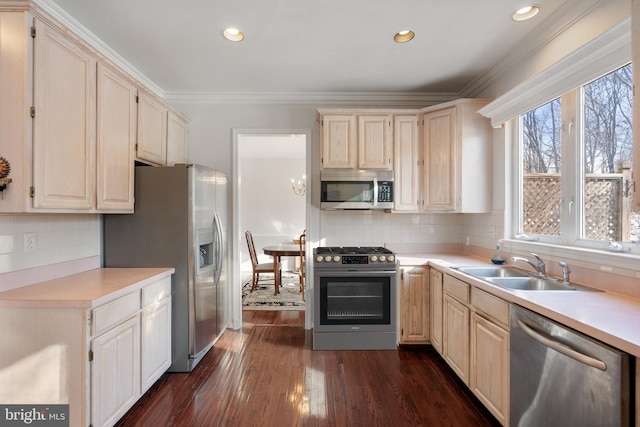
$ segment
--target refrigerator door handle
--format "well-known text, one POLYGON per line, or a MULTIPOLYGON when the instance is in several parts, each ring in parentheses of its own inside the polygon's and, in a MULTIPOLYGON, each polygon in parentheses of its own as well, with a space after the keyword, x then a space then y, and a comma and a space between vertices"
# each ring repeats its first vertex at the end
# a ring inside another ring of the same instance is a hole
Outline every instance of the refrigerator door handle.
POLYGON ((221 258, 223 251, 222 231, 221 222, 217 211, 214 215, 214 229, 215 255, 215 263, 216 261, 214 276, 214 283, 218 284, 222 271, 222 260, 221 258))

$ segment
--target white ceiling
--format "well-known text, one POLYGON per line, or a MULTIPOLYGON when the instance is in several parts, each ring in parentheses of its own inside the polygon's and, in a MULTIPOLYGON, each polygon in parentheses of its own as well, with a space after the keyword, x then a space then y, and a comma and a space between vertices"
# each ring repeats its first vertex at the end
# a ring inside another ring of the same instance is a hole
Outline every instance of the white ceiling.
POLYGON ((563 4, 566 0, 535 0, 542 12, 529 22, 515 22, 510 19, 513 11, 526 4, 527 0, 238 0, 228 1, 192 0, 40 0, 41 3, 58 5, 165 92, 182 93, 280 92, 439 93, 460 93, 512 52, 523 39, 563 4), (237 44, 224 40, 219 33, 226 26, 236 26, 246 34, 245 40, 237 44), (412 29, 416 34, 414 40, 405 44, 396 44, 392 36, 402 29, 412 29))

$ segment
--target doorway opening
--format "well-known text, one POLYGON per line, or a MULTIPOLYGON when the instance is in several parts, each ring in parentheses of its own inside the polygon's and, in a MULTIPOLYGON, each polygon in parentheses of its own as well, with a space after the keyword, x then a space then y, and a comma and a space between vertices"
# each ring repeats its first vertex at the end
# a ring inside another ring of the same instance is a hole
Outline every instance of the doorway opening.
MULTIPOLYGON (((310 131, 278 131, 234 130, 234 222, 233 233, 234 287, 232 294, 232 327, 241 320, 243 305, 243 295, 248 295, 252 284, 252 265, 245 236, 246 230, 252 233, 256 254, 260 263, 272 262, 273 258, 264 254, 263 247, 285 244, 292 245, 306 228, 307 218, 308 189, 302 190, 307 176, 307 156, 310 131)), ((265 297, 264 302, 256 298, 258 292, 254 291, 251 296, 253 303, 252 309, 260 308, 273 310, 290 309, 305 310, 305 305, 300 292, 292 292, 299 280, 298 270, 300 261, 298 257, 286 257, 282 262, 283 292, 278 296, 274 295, 273 274, 260 275, 267 280, 259 280, 259 293, 265 297), (289 300, 297 296, 299 300, 292 306, 289 300)))

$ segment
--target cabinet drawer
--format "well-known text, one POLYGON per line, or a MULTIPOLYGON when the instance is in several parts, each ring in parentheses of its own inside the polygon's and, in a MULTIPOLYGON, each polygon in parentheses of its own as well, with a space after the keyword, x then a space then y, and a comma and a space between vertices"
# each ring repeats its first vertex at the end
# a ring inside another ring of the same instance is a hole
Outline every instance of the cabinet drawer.
POLYGON ((469 285, 451 276, 444 274, 444 292, 459 300, 461 302, 468 304, 469 302, 469 285))
POLYGON ((162 301, 166 298, 171 295, 171 276, 170 276, 150 285, 149 285, 142 289, 142 297, 141 295, 142 309, 156 302, 162 301))
POLYGON ((505 301, 479 289, 471 287, 471 303, 473 307, 502 324, 508 329, 509 325, 509 304, 505 301))
POLYGON ((92 336, 96 336, 104 332, 135 314, 139 310, 140 306, 139 292, 136 291, 115 300, 93 310, 92 336))

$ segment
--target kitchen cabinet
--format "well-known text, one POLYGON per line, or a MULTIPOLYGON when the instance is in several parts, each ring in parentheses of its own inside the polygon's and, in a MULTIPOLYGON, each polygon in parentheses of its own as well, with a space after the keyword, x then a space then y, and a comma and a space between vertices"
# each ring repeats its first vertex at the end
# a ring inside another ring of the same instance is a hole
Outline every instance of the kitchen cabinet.
POLYGON ((393 146, 392 111, 365 109, 320 109, 317 114, 317 119, 321 126, 321 137, 322 145, 321 168, 393 170, 393 146))
MULTIPOLYGON (((0 388, 0 401, 6 404, 69 404, 70 425, 112 426, 167 369, 171 361, 171 275, 157 275, 161 269, 153 269, 158 278, 144 274, 141 282, 128 284, 132 289, 114 289, 115 295, 105 294, 97 298, 102 302, 74 300, 73 296, 108 286, 89 281, 61 278, 55 280, 57 288, 68 281, 71 293, 36 284, 34 291, 28 291, 28 287, 11 291, 27 296, 21 306, 19 297, 9 297, 10 302, 0 301, 0 324, 3 328, 0 334, 0 348, 7 350, 0 353, 0 383, 7 386, 0 388), (45 299, 60 292, 71 297, 49 302, 45 299), (45 296, 31 304, 34 293, 45 296)), ((112 286, 132 269, 120 269, 119 273, 102 272, 98 275, 112 286)))
POLYGON ((476 288, 471 287, 471 304, 472 308, 470 338, 470 376, 469 387, 479 400, 483 403, 502 425, 508 425, 509 415, 509 356, 509 303, 476 288))
POLYGON ((187 128, 188 122, 186 118, 178 113, 171 110, 168 112, 167 125, 167 158, 166 163, 169 167, 179 163, 187 163, 187 146, 188 132, 187 128))
POLYGON ((466 212, 471 213, 490 212, 492 208, 492 142, 490 121, 477 113, 478 109, 487 104, 489 100, 479 99, 462 99, 422 109, 422 159, 423 163, 422 198, 421 210, 425 212, 466 212))
POLYGON ((136 401, 139 394, 138 370, 140 365, 139 352, 139 316, 134 316, 92 340, 91 395, 91 425, 96 426, 106 426, 113 425, 136 401))
POLYGON ((168 108, 162 100, 149 92, 144 90, 140 90, 138 96, 138 113, 137 117, 138 121, 136 151, 136 160, 157 165, 166 165, 167 155, 167 126, 168 108))
MULTIPOLYGON (((631 18, 632 32, 631 36, 632 52, 632 63, 635 70, 632 74, 633 82, 633 86, 637 91, 640 86, 640 74, 637 64, 640 64, 640 0, 632 0, 631 5, 631 18)), ((640 114, 637 113, 640 109, 640 96, 634 90, 633 103, 633 109, 636 113, 633 115, 633 141, 634 139, 633 162, 634 165, 640 165, 640 114)), ((633 173, 634 184, 634 188, 640 188, 639 174, 633 173)), ((640 210, 640 197, 635 197, 633 202, 635 210, 640 210)))
POLYGON ((430 296, 429 285, 428 268, 417 266, 415 267, 404 267, 400 268, 401 288, 401 331, 400 344, 429 344, 430 323, 429 318, 429 300, 430 296))
POLYGON ((468 304, 469 302, 469 285, 448 275, 444 275, 443 286, 443 350, 442 355, 445 360, 453 370, 465 384, 469 385, 469 345, 470 311, 468 304))
POLYGON ((322 149, 321 168, 341 168, 356 169, 356 117, 354 114, 330 114, 324 115, 321 119, 322 133, 322 149))
POLYGON ((134 152, 137 118, 136 98, 137 90, 135 84, 124 75, 104 64, 98 62, 97 89, 97 208, 101 211, 133 212, 134 202, 134 152))
POLYGON ((36 18, 34 22, 33 73, 33 107, 31 114, 33 118, 33 181, 31 188, 34 208, 71 209, 89 210, 94 207, 95 172, 96 110, 96 58, 85 48, 53 27, 36 18))
POLYGON ((438 353, 442 354, 443 350, 442 344, 443 334, 443 274, 435 269, 431 268, 429 272, 430 294, 430 335, 431 343, 438 353))
POLYGON ((369 169, 392 170, 393 166, 392 161, 392 148, 391 115, 381 114, 383 115, 358 115, 358 169, 369 169))
POLYGON ((145 393, 169 367, 172 361, 171 348, 171 280, 163 280, 142 289, 141 332, 141 375, 140 394, 145 393))
POLYGON ((3 95, 0 99, 0 153, 10 162, 12 181, 2 195, 0 213, 45 212, 62 213, 131 212, 133 208, 133 148, 136 124, 135 89, 131 80, 101 59, 90 46, 40 11, 32 14, 25 3, 22 10, 5 10, 0 7, 0 22, 4 36, 0 38, 0 88, 3 95))
POLYGON ((407 115, 394 115, 393 122, 394 172, 394 205, 393 212, 415 212, 419 210, 420 187, 420 171, 421 173, 419 154, 420 141, 419 137, 418 114, 409 114, 407 115))

